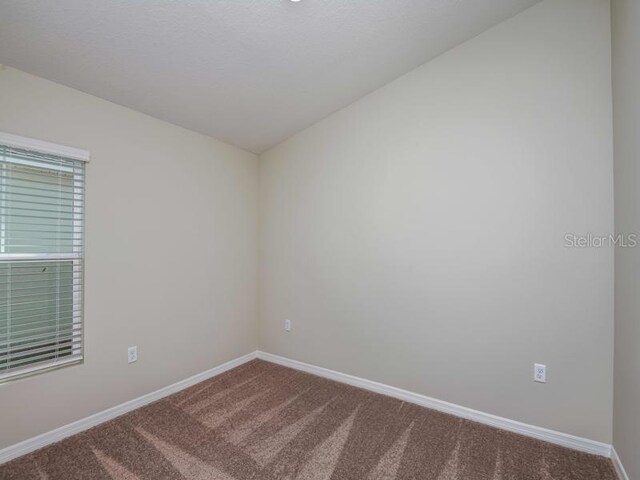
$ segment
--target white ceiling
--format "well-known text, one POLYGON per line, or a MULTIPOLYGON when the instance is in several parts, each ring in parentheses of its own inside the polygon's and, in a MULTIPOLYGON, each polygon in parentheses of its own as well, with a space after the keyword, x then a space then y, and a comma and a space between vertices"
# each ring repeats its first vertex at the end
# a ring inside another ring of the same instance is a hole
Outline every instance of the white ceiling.
POLYGON ((532 5, 540 0, 303 0, 297 3, 283 0, 0 0, 0 62, 208 135, 259 154, 302 129, 443 52, 532 5))

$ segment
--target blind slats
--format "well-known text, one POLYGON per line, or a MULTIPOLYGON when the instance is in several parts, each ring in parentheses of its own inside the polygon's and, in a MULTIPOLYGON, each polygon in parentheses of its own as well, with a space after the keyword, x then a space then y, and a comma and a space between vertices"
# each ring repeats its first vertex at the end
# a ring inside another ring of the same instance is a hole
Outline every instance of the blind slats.
MULTIPOLYGON (((21 335, 29 332, 55 328, 55 326, 52 326, 50 320, 46 317, 49 315, 45 313, 43 314, 33 315, 24 317, 16 318, 16 320, 20 320, 20 325, 12 328, 6 327, 7 326, 0 328, 0 335, 7 335, 10 333, 13 335, 21 335)), ((62 313, 77 316, 77 313, 74 313, 73 306, 61 309, 62 313)))
POLYGON ((6 363, 9 370, 14 370, 19 367, 32 366, 37 363, 42 368, 47 368, 50 366, 50 362, 72 355, 73 349, 79 347, 80 343, 76 342, 72 342, 67 345, 61 343, 56 347, 52 347, 48 353, 37 355, 26 355, 17 360, 12 360, 6 363))
MULTIPOLYGON (((53 196, 41 194, 33 194, 21 192, 11 192, 8 188, 6 192, 5 191, 6 198, 11 199, 14 197, 18 197, 23 198, 27 197, 37 199, 46 199, 65 200, 69 200, 69 198, 62 198, 58 195, 59 196, 53 196)), ((76 192, 73 196, 81 199, 84 195, 76 192)))
POLYGON ((33 353, 37 348, 41 348, 44 346, 51 348, 51 344, 57 343, 78 337, 81 335, 81 330, 67 329, 59 331, 44 333, 23 338, 9 343, 2 349, 0 349, 0 356, 4 354, 9 358, 18 355, 24 356, 24 352, 33 353))
POLYGON ((83 353, 83 323, 84 215, 84 161, 15 148, 0 144, 0 382, 18 376, 81 360, 83 353))

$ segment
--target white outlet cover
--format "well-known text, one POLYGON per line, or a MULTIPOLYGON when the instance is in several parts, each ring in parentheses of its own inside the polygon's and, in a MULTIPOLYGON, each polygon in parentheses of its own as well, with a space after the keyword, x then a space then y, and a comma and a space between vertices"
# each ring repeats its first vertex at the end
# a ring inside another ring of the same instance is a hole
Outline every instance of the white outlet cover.
POLYGON ((534 381, 537 382, 542 383, 546 383, 546 365, 540 364, 534 364, 534 381))
POLYGON ((137 361, 137 346, 132 346, 134 347, 129 347, 127 353, 128 359, 128 363, 132 363, 137 361))
POLYGON ((286 319, 285 322, 285 330, 287 331, 291 331, 291 320, 286 319))

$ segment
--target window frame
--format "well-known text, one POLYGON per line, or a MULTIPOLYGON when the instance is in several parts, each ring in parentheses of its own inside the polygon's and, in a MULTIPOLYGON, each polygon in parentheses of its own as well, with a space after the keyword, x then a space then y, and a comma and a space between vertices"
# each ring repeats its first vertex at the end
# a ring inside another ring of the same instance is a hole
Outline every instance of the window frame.
MULTIPOLYGON (((72 277, 76 274, 76 262, 78 262, 81 275, 81 286, 80 291, 73 291, 73 298, 72 319, 78 312, 79 318, 78 324, 81 330, 81 341, 75 346, 69 359, 57 360, 53 363, 44 362, 30 367, 20 368, 13 372, 9 368, 7 372, 0 374, 0 386, 15 380, 43 373, 73 365, 84 364, 85 354, 84 305, 84 284, 86 249, 86 164, 83 173, 83 184, 82 188, 74 186, 76 174, 72 172, 74 185, 73 220, 73 237, 78 232, 82 232, 82 245, 77 245, 73 243, 73 253, 0 253, 0 260, 10 261, 14 260, 41 261, 68 260, 73 262, 72 277), (83 196, 79 193, 83 189, 83 196)), ((0 131, 0 145, 51 155, 88 163, 90 159, 89 151, 16 135, 0 131)), ((74 329, 77 321, 73 320, 74 329)))

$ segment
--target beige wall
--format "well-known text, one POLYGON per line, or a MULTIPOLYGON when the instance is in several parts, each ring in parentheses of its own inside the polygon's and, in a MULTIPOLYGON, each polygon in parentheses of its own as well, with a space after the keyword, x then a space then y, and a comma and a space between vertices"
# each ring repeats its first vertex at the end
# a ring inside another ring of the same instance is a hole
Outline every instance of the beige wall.
POLYGON ((613 203, 609 2, 605 0, 547 0, 434 60, 302 132, 261 156, 260 299, 261 347, 267 351, 382 382, 494 414, 605 442, 611 442, 613 347, 613 249, 569 249, 564 246, 565 233, 609 235, 613 230, 613 203), (548 364, 548 384, 532 383, 533 362, 548 364), (285 333, 282 321, 292 319, 293 331, 285 333))
POLYGON ((83 364, 0 386, 0 449, 196 374, 256 349, 257 158, 236 148, 65 87, 6 67, 0 69, 0 130, 89 150, 93 156, 87 170, 87 217, 85 301, 86 360, 83 364), (128 366, 125 352, 131 344, 139 347, 139 361, 128 366))
MULTIPOLYGON (((616 230, 621 233, 640 233, 640 55, 640 3, 636 0, 612 0, 614 143, 616 230)), ((631 479, 640 479, 640 298, 638 291, 640 284, 640 247, 632 249, 619 248, 616 252, 615 273, 616 297, 614 411, 614 445, 631 479)))

